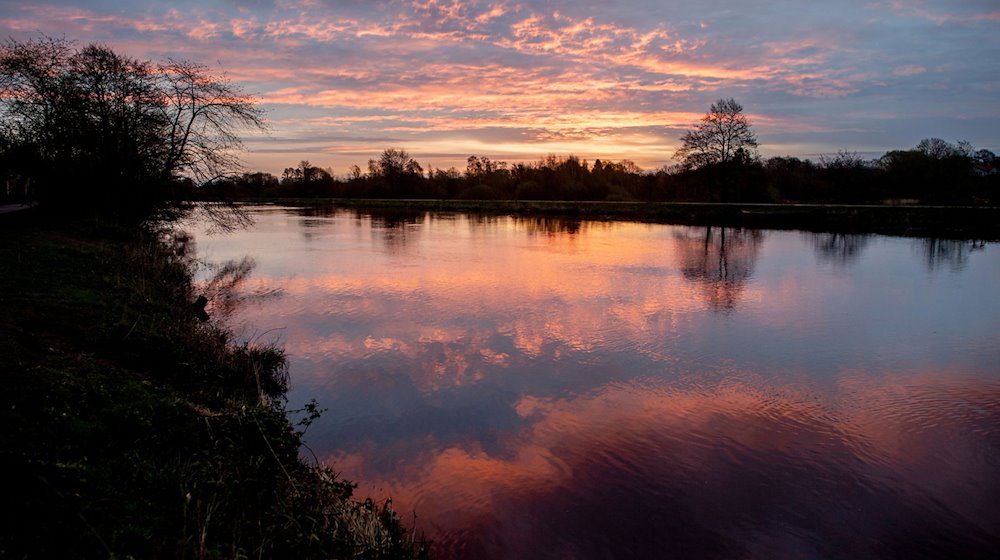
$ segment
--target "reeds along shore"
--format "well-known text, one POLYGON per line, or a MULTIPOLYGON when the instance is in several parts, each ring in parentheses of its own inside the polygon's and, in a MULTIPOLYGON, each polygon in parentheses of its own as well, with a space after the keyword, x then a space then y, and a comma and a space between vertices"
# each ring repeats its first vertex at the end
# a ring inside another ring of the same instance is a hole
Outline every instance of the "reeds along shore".
MULTIPOLYGON (((15 558, 157 558, 293 557, 298 558, 411 558, 425 556, 428 547, 409 534, 389 504, 354 499, 352 483, 300 456, 303 425, 293 424, 284 404, 288 369, 281 348, 236 341, 228 331, 212 322, 201 322, 190 306, 196 294, 188 261, 178 247, 163 242, 163 232, 119 228, 87 222, 57 223, 33 210, 0 216, 0 304, 5 310, 0 320, 0 397, 4 429, 0 433, 0 456, 10 484, 0 536, 0 556, 15 558)), ((314 404, 305 414, 321 412, 314 404)))

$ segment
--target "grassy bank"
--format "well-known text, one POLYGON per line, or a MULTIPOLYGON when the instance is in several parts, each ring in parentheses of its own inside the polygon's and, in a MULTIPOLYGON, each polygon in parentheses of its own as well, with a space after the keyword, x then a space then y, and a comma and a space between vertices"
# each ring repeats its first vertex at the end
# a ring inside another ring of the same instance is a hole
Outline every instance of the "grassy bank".
POLYGON ((0 462, 8 478, 0 541, 0 558, 406 558, 423 555, 388 505, 352 499, 353 485, 300 458, 300 428, 289 423, 284 406, 287 373, 281 349, 234 343, 225 329, 199 321, 192 309, 191 275, 182 258, 151 234, 92 223, 58 224, 33 210, 0 216, 0 405, 4 424, 0 436, 0 462))
POLYGON ((616 219, 692 225, 714 225, 774 229, 796 229, 812 231, 864 233, 917 236, 1000 239, 1000 207, 966 206, 872 205, 702 203, 638 202, 520 201, 478 201, 411 199, 333 199, 295 198, 269 200, 276 203, 295 205, 333 205, 341 207, 500 214, 561 216, 569 218, 603 220, 616 219))

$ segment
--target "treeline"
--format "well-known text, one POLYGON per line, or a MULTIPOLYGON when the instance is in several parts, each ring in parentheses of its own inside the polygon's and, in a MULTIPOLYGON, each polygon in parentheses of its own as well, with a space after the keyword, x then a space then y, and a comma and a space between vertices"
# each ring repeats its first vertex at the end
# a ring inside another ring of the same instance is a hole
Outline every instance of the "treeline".
POLYGON ((238 199, 302 197, 491 200, 661 201, 872 204, 896 203, 993 205, 1000 203, 1000 174, 997 156, 988 150, 977 150, 966 142, 952 143, 932 137, 907 150, 893 150, 876 159, 865 159, 847 151, 816 161, 794 157, 741 158, 694 168, 677 166, 646 173, 631 161, 589 161, 573 156, 563 157, 549 156, 537 162, 509 164, 482 156, 469 156, 465 170, 424 168, 404 150, 387 149, 364 170, 354 165, 346 175, 337 176, 329 169, 320 168, 305 160, 285 170, 281 177, 262 172, 248 173, 211 182, 200 189, 200 195, 210 199, 238 199))

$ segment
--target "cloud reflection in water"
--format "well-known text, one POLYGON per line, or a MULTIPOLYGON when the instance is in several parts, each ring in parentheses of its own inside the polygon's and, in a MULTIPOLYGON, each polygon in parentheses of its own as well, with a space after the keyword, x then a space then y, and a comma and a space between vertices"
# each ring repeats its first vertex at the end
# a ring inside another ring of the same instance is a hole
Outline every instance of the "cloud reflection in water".
POLYGON ((260 284, 282 288, 281 300, 254 302, 237 317, 258 330, 281 326, 292 363, 293 403, 316 397, 328 411, 309 431, 308 445, 346 475, 393 499, 399 511, 417 510, 420 525, 434 536, 444 557, 658 557, 668 550, 675 557, 872 557, 906 550, 911 556, 980 555, 1000 541, 1000 485, 993 474, 1000 469, 1000 308, 991 295, 1000 267, 994 245, 984 245, 942 276, 925 265, 918 241, 872 238, 839 240, 809 234, 653 225, 420 214, 400 216, 273 209, 259 215, 257 230, 237 238, 198 238, 211 257, 236 258, 252 247, 260 284))

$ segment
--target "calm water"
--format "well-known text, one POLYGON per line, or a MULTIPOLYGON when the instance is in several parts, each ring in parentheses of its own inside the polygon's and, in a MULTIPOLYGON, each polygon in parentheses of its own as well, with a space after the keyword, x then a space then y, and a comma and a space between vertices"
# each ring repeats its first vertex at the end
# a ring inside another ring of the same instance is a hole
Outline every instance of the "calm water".
POLYGON ((212 311, 248 338, 284 343, 292 366, 291 408, 315 398, 327 412, 307 431, 307 444, 320 459, 361 484, 359 494, 393 498, 394 507, 435 540, 437 554, 446 558, 984 558, 1000 549, 1000 245, 970 242, 657 225, 428 214, 368 214, 349 211, 260 208, 253 230, 215 236, 190 223, 199 257, 214 263, 251 256, 256 265, 249 278, 236 284, 243 301, 233 306, 216 297, 212 311))

